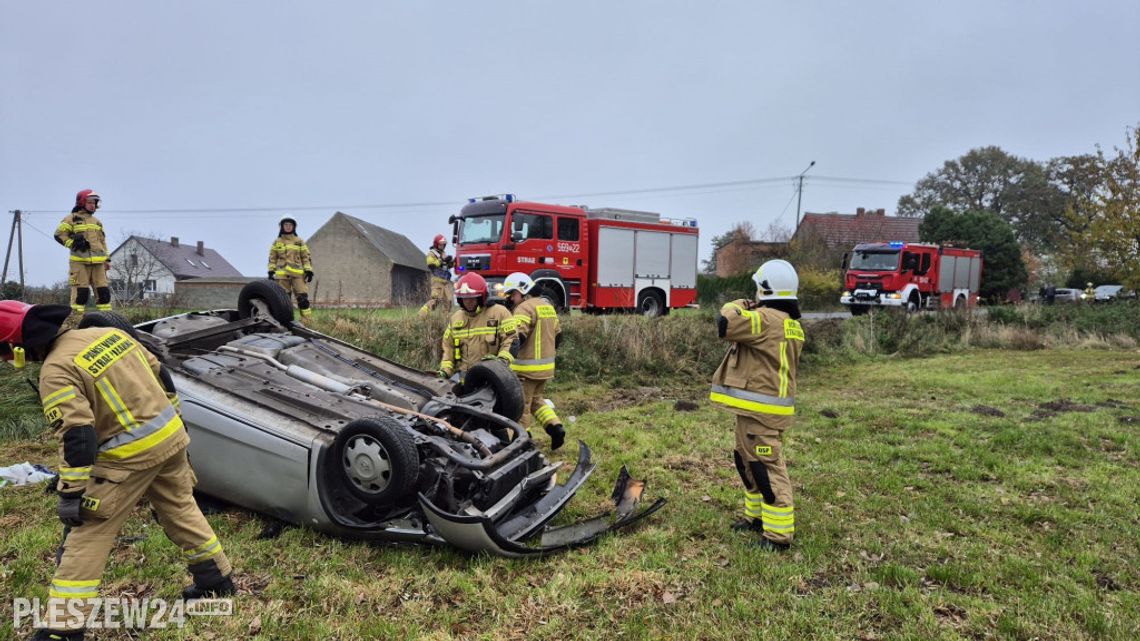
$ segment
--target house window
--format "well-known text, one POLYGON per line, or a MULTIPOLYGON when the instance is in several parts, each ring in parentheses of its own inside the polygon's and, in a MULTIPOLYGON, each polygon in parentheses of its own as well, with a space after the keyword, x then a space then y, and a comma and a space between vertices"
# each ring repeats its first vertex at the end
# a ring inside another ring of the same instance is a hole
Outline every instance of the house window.
POLYGON ((138 257, 137 253, 131 253, 129 257, 129 267, 133 269, 138 267, 138 257))
POLYGON ((191 266, 195 266, 196 267, 195 263, 188 258, 185 258, 186 262, 190 264, 191 266))
POLYGON ((144 291, 153 293, 157 291, 157 281, 153 279, 149 279, 144 282, 144 291))
POLYGON ((204 260, 200 260, 200 264, 207 269, 212 269, 204 260))

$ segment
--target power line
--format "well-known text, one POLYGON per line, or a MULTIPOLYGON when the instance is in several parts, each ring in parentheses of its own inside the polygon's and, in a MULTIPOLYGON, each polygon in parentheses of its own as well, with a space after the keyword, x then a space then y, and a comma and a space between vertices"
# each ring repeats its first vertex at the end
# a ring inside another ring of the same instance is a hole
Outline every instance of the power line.
MULTIPOLYGON (((151 215, 216 214, 278 214, 284 212, 381 209, 400 210, 436 207, 455 207, 465 203, 466 199, 440 201, 400 202, 347 205, 321 205, 278 207, 223 207, 164 209, 108 209, 103 212, 118 215, 151 215)), ((608 196, 667 194, 676 193, 680 195, 699 195, 703 193, 716 193, 718 189, 742 190, 798 180, 796 175, 763 178, 618 190, 541 195, 530 197, 536 200, 550 200, 608 196), (702 190, 698 193, 685 193, 702 190)), ((875 179, 822 176, 804 176, 806 182, 841 183, 865 185, 911 185, 911 182, 875 179)), ((61 210, 49 209, 24 210, 24 214, 56 214, 61 210)))

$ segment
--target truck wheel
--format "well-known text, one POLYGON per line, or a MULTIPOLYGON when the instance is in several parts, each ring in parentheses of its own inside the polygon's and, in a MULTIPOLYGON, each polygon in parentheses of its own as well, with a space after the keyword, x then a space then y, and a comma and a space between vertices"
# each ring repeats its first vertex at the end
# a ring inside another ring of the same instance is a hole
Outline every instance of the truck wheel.
POLYGON ((283 325, 289 325, 293 320, 293 306, 289 296, 282 287, 273 282, 266 280, 255 280, 245 285, 239 293, 238 304, 239 317, 243 319, 269 316, 283 325))
POLYGON ((544 285, 537 285, 531 292, 532 295, 544 297, 551 303, 558 313, 564 313, 568 312, 568 308, 562 298, 561 293, 552 287, 544 285))
POLYGON ((921 305, 921 299, 919 294, 915 292, 916 293, 912 293, 908 300, 906 307, 906 311, 909 313, 915 313, 920 309, 921 305))
POLYGON ((349 492, 370 506, 388 506, 393 505, 408 497, 419 476, 419 456, 412 437, 397 421, 388 417, 372 417, 353 420, 344 427, 336 437, 333 444, 333 458, 349 492))
POLYGON ((638 312, 644 316, 654 318, 664 315, 665 305, 662 297, 660 293, 652 290, 645 290, 639 296, 637 307, 638 312))
POLYGON ((457 393, 462 396, 489 386, 495 394, 494 412, 513 421, 519 420, 525 410, 523 389, 519 379, 506 363, 498 360, 486 360, 478 363, 469 369, 464 376, 464 382, 457 393))
POLYGON ((868 313, 871 307, 864 305, 852 305, 848 308, 852 316, 859 316, 864 315, 868 313))

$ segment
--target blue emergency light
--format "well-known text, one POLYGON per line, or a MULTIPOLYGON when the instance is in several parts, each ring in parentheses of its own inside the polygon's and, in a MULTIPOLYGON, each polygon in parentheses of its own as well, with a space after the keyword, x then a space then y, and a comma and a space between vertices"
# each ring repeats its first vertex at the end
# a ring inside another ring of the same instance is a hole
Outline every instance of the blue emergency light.
POLYGON ((510 203, 515 201, 515 194, 498 194, 498 195, 479 197, 480 198, 471 197, 467 199, 469 203, 475 203, 481 201, 494 201, 498 200, 510 203))
POLYGON ((888 243, 891 248, 901 248, 906 244, 902 241, 891 241, 888 243))

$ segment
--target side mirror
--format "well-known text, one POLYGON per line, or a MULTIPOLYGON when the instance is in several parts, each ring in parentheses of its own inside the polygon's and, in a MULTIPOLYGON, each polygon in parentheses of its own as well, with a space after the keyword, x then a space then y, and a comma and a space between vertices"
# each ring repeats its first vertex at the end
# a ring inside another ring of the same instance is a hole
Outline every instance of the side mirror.
POLYGON ((448 219, 448 224, 453 224, 457 221, 455 215, 450 215, 448 219))

